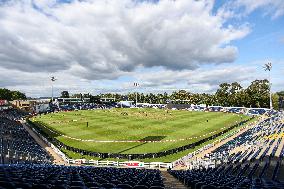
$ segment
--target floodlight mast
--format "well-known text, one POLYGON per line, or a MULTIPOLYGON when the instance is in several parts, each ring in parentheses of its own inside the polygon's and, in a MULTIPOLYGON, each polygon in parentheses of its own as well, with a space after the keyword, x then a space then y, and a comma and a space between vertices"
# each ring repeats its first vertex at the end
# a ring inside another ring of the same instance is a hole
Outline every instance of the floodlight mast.
POLYGON ((272 100, 272 96, 271 87, 272 89, 271 76, 272 64, 273 63, 269 62, 264 66, 265 71, 268 71, 269 73, 269 89, 270 103, 270 108, 272 111, 273 107, 272 100))
MULTIPOLYGON (((135 104, 137 108, 137 104, 138 96, 137 98, 138 94, 138 92, 136 89, 136 93, 134 94, 136 94, 135 99, 135 104)), ((139 83, 134 83, 134 85, 136 88, 137 89, 138 89, 139 85, 139 83)))
POLYGON ((136 90, 136 99, 135 104, 137 108, 137 94, 138 92, 136 90))
POLYGON ((54 100, 53 84, 53 81, 54 83, 57 79, 53 76, 50 78, 51 80, 52 94, 52 104, 54 100))

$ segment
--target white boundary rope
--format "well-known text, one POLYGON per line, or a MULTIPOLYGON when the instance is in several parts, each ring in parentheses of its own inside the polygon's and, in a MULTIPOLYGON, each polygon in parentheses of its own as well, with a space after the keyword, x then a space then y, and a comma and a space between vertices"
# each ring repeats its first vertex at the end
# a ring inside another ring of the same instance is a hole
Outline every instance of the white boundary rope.
MULTIPOLYGON (((153 141, 143 140, 104 140, 86 139, 81 139, 61 134, 43 125, 40 125, 49 131, 50 132, 63 137, 66 138, 78 141, 84 142, 88 142, 105 143, 146 143, 144 142, 153 143, 159 143, 174 142, 190 140, 200 138, 205 137, 208 135, 210 135, 218 132, 218 130, 216 130, 209 133, 203 134, 205 135, 201 135, 198 137, 192 137, 188 138, 176 139, 167 140, 157 141, 151 140, 153 141)), ((227 128, 226 126, 219 129, 219 130, 223 130, 227 128)))

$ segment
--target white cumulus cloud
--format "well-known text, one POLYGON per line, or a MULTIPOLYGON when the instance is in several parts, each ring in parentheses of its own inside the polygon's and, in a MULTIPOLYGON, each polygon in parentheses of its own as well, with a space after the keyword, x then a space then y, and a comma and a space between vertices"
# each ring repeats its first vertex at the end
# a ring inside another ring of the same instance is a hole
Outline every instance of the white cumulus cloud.
POLYGON ((0 67, 8 69, 15 69, 26 72, 54 72, 67 71, 73 75, 90 80, 114 79, 126 73, 134 71, 137 67, 154 67, 159 66, 171 70, 195 69, 205 64, 213 63, 217 64, 233 62, 237 57, 238 49, 230 43, 244 37, 251 31, 247 25, 225 25, 224 17, 212 13, 213 1, 209 0, 196 1, 192 0, 181 0, 177 1, 165 0, 154 3, 148 1, 142 2, 130 0, 97 0, 75 1, 68 3, 58 3, 54 0, 47 1, 43 0, 38 1, 24 0, 22 1, 9 1, 0 5, 0 67))
POLYGON ((268 15, 272 17, 274 19, 284 15, 284 1, 282 0, 232 0, 234 1, 229 1, 229 3, 227 3, 226 8, 228 8, 236 12, 238 12, 235 10, 238 10, 238 8, 242 9, 238 11, 243 15, 247 15, 255 11, 256 10, 260 10, 262 11, 264 15, 268 15))

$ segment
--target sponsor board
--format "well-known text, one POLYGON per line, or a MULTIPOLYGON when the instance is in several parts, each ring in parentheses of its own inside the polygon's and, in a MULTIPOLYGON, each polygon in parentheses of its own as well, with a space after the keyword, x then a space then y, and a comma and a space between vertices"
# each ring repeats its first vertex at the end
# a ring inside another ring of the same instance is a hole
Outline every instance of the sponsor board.
POLYGON ((123 162, 124 164, 124 166, 131 168, 135 168, 144 167, 144 162, 132 161, 128 162, 123 162))

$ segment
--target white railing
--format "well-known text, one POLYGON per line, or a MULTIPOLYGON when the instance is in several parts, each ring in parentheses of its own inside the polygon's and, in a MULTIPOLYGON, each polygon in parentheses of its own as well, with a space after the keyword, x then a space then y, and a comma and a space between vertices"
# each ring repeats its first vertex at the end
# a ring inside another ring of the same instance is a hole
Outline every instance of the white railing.
POLYGON ((157 169, 164 168, 173 168, 173 167, 172 163, 156 162, 152 162, 148 163, 137 161, 127 161, 123 162, 115 161, 107 161, 109 160, 103 161, 96 160, 78 159, 68 159, 68 164, 81 165, 85 165, 104 166, 108 167, 112 166, 115 167, 119 167, 138 168, 154 168, 152 169, 159 168, 157 169))

